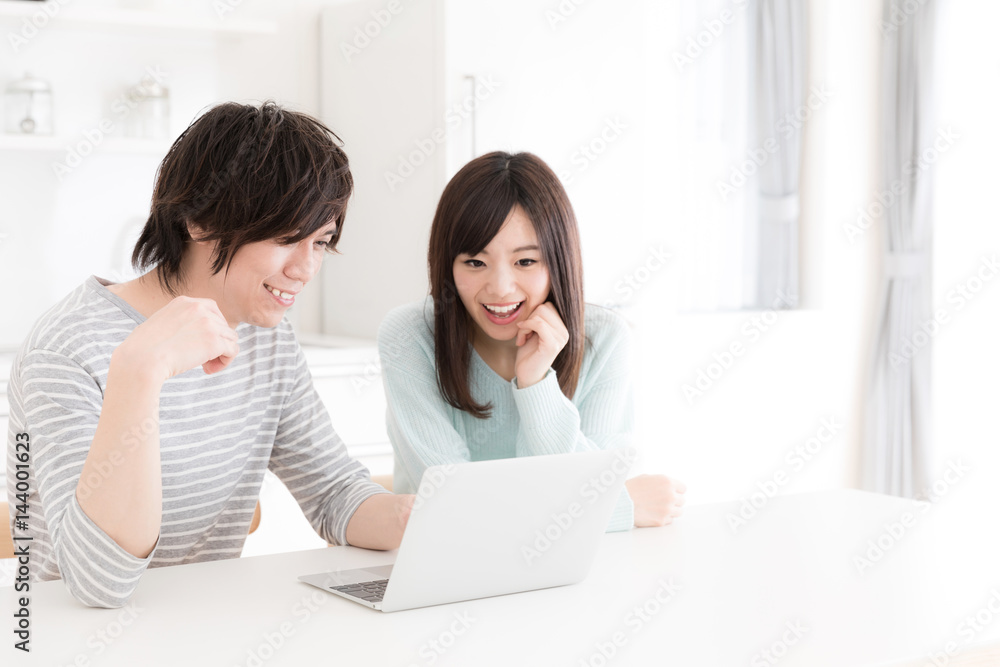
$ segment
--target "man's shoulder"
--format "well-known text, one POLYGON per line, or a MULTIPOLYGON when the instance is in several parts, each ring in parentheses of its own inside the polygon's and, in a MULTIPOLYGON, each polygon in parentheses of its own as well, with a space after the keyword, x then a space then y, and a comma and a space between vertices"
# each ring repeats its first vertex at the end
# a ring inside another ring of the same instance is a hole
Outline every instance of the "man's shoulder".
POLYGON ((44 350, 69 356, 105 341, 118 342, 126 336, 137 323, 118 307, 105 299, 93 288, 93 277, 80 285, 47 310, 36 320, 23 342, 21 349, 22 356, 34 350, 44 350))

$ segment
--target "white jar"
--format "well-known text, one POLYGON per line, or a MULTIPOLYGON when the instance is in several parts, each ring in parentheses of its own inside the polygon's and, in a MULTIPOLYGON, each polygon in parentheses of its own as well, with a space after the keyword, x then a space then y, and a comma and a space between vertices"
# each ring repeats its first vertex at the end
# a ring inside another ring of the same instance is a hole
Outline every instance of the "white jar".
POLYGON ((53 131, 53 106, 51 86, 45 81, 26 74, 24 78, 10 83, 6 88, 4 98, 5 132, 15 134, 51 135, 53 131))

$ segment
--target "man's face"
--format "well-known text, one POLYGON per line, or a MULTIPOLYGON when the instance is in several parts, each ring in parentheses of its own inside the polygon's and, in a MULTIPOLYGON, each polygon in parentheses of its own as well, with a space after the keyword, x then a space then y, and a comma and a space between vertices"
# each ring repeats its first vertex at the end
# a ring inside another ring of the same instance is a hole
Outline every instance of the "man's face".
POLYGON ((269 328, 277 325, 300 292, 319 270, 337 226, 331 222, 307 238, 289 245, 283 244, 277 239, 246 244, 237 251, 227 273, 224 269, 210 278, 211 290, 224 316, 233 327, 242 322, 269 328))

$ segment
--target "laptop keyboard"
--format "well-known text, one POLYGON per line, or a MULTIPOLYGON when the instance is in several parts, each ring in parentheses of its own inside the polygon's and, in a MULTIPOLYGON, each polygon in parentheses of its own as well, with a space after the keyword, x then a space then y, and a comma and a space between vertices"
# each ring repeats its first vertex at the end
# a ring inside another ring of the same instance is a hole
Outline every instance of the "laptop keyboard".
POLYGON ((389 579, 371 581, 339 586, 330 586, 331 590, 338 591, 369 602, 381 602, 383 598, 389 579))

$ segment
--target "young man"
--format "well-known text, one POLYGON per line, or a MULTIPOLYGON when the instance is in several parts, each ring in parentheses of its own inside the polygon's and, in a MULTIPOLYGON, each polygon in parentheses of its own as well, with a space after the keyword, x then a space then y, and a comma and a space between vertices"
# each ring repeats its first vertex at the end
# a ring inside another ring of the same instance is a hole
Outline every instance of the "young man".
MULTIPOLYGON (((388 494, 370 480, 367 469, 347 455, 314 388, 302 351, 284 315, 339 240, 353 183, 347 159, 330 130, 311 117, 267 103, 258 108, 230 103, 215 107, 194 122, 173 145, 159 169, 149 218, 133 253, 133 263, 147 274, 127 283, 113 284, 93 276, 38 320, 15 360, 9 381, 11 437, 30 442, 28 527, 16 532, 32 536, 32 579, 63 579, 74 596, 90 606, 117 607, 128 602, 146 568, 240 556, 266 468, 272 470, 293 493, 315 530, 329 542, 378 549, 398 547, 414 497, 388 494)), ((9 444, 8 488, 12 523, 17 506, 13 439, 9 444)))

